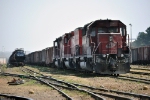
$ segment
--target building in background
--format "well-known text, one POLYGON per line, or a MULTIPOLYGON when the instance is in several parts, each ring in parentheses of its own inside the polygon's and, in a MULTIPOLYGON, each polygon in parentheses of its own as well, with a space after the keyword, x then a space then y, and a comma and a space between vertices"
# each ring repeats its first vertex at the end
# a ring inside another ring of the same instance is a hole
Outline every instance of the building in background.
POLYGON ((0 64, 6 64, 7 62, 6 58, 2 58, 1 56, 0 60, 0 64))

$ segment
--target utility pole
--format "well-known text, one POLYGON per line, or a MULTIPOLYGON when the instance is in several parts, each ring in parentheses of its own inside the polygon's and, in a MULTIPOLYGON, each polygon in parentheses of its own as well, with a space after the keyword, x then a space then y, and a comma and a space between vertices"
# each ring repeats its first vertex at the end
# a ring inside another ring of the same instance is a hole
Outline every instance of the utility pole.
POLYGON ((130 44, 130 50, 132 46, 132 44, 131 46, 132 42, 132 24, 128 24, 130 25, 130 41, 131 39, 130 44))
MULTIPOLYGON (((130 25, 130 41, 131 39, 130 44, 130 51, 132 48, 132 24, 128 24, 130 25)), ((131 58, 130 63, 132 63, 132 52, 130 52, 130 54, 131 58)))

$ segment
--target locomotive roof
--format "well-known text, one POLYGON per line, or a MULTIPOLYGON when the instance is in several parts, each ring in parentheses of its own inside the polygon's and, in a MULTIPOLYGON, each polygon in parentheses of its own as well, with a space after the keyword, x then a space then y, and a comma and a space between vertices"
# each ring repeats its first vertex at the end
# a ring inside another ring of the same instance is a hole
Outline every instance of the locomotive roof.
POLYGON ((25 50, 22 48, 17 48, 14 50, 25 50))
POLYGON ((98 22, 105 22, 103 23, 112 22, 117 22, 123 24, 124 25, 126 25, 119 20, 117 20, 105 19, 106 20, 98 19, 100 20, 96 20, 91 22, 84 25, 84 27, 86 27, 92 23, 95 22, 93 23, 98 22))
POLYGON ((82 29, 84 27, 79 27, 74 30, 78 29, 82 29))
POLYGON ((22 49, 17 49, 12 52, 13 53, 14 53, 18 51, 25 51, 22 49))
POLYGON ((62 36, 61 36, 57 38, 56 37, 55 41, 61 41, 62 40, 62 36))

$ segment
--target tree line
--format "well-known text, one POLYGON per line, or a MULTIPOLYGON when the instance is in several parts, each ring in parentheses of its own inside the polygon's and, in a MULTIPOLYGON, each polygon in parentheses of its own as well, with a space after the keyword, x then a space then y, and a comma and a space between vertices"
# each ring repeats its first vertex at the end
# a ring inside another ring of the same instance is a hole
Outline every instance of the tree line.
POLYGON ((132 41, 132 45, 131 43, 132 47, 137 47, 146 46, 150 46, 150 28, 149 26, 146 30, 146 32, 139 32, 137 37, 135 41, 133 43, 132 41))

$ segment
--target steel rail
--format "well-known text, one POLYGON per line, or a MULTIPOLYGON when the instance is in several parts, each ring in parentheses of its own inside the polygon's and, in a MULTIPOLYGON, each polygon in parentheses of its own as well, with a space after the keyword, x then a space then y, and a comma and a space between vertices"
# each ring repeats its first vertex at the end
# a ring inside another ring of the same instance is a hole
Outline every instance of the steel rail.
POLYGON ((27 68, 25 68, 25 69, 37 74, 41 75, 40 79, 41 78, 44 78, 53 80, 59 82, 68 86, 69 87, 76 88, 76 86, 64 81, 58 80, 54 78, 53 78, 50 76, 46 76, 40 73, 39 73, 27 68))
POLYGON ((46 85, 47 85, 58 91, 60 93, 66 98, 68 99, 66 100, 74 100, 72 98, 62 91, 53 85, 45 81, 38 78, 34 76, 33 75, 33 79, 34 79, 43 83, 46 85))
POLYGON ((131 78, 134 79, 146 81, 150 82, 150 80, 148 79, 143 79, 134 77, 128 76, 124 76, 120 75, 119 77, 131 78))
POLYGON ((135 74, 146 75, 150 75, 150 73, 142 72, 130 71, 130 73, 135 74))
MULTIPOLYGON (((120 94, 124 95, 124 94, 128 95, 127 94, 131 96, 139 97, 140 98, 145 98, 143 99, 147 98, 150 99, 150 97, 146 95, 137 94, 124 92, 120 91, 111 90, 103 89, 97 89, 99 90, 107 92, 105 91, 109 92, 108 91, 120 94)), ((59 80, 50 76, 51 77, 47 76, 46 76, 42 74, 42 77, 40 78, 46 78, 47 79, 54 80, 67 85, 71 87, 71 88, 75 88, 78 89, 77 85, 78 87, 79 85, 80 84, 70 83, 66 82, 62 80, 59 80)), ((134 78, 132 79, 126 79, 122 77, 126 77, 126 76, 120 76, 118 77, 114 77, 117 78, 127 80, 135 81, 140 82, 148 84, 150 83, 149 80, 143 79, 142 79, 139 81, 138 78, 131 77, 127 77, 128 78, 134 78)), ((108 97, 112 97, 117 99, 117 97, 114 96, 114 95, 99 93, 94 92, 92 93, 104 95, 106 96, 107 95, 108 97)), ((85 87, 88 88, 86 87, 96 89, 98 88, 95 88, 83 85, 80 85, 81 86, 85 87)), ((125 100, 126 100, 130 98, 118 97, 119 98, 121 98, 125 100)), ((35 73, 39 74, 41 74, 32 70, 31 71, 35 73)))
MULTIPOLYGON (((91 95, 91 93, 98 94, 104 96, 111 98, 114 98, 116 100, 121 100, 119 99, 124 100, 132 100, 132 99, 120 96, 112 95, 113 94, 108 94, 97 92, 93 92, 88 90, 88 91, 85 89, 78 88, 78 87, 73 84, 71 84, 67 82, 60 80, 58 80, 58 79, 46 76, 42 76, 41 78, 43 78, 56 81, 67 85, 67 86, 71 86, 72 89, 75 89, 80 91, 85 92, 91 95)), ((61 85, 58 85, 56 86, 61 86, 65 88, 69 88, 61 85)), ((57 85, 55 84, 54 84, 52 85, 57 85)), ((34 72, 33 70, 32 72, 34 72)), ((94 94, 92 94, 92 95, 93 95, 94 94)), ((94 97, 95 99, 95 96, 94 97)))
POLYGON ((142 68, 132 68, 130 69, 137 70, 143 70, 150 71, 150 69, 142 68))
MULTIPOLYGON (((125 97, 117 96, 109 94, 108 94, 97 92, 90 91, 90 92, 104 96, 111 98, 114 98, 116 100, 133 100, 125 97)), ((76 89, 77 90, 82 88, 79 88, 73 84, 69 84, 74 86, 71 87, 75 86, 76 87, 71 89, 76 89)), ((42 78, 50 79, 51 81, 51 78, 45 77, 42 78)), ((58 81, 64 83, 62 82, 66 82, 64 81, 58 80, 58 81)), ((56 80, 55 78, 54 80, 56 80)), ((84 90, 86 90, 85 88, 84 90)), ((52 78, 52 80, 53 80, 53 79, 52 78)), ((65 86, 65 88, 66 88, 66 87, 65 86)), ((89 91, 89 90, 88 89, 88 91, 89 91)))
POLYGON ((18 74, 14 74, 6 73, 1 73, 1 75, 8 76, 22 77, 27 78, 33 79, 41 82, 51 87, 56 90, 64 96, 62 97, 64 97, 68 100, 72 100, 72 98, 70 97, 62 91, 58 89, 54 86, 48 83, 46 83, 46 82, 41 80, 34 76, 28 75, 30 76, 24 75, 20 74, 22 75, 18 74))
MULTIPOLYGON (((106 100, 100 96, 89 91, 79 88, 76 86, 67 82, 64 82, 65 81, 57 80, 58 79, 52 78, 52 77, 44 76, 43 74, 42 77, 39 77, 39 78, 46 78, 46 79, 51 79, 51 80, 54 80, 58 82, 65 84, 68 86, 72 87, 72 88, 68 88, 68 89, 73 89, 74 88, 76 90, 80 91, 80 92, 84 92, 87 93, 92 96, 92 97, 95 98, 96 100, 106 100)), ((52 85, 50 82, 49 83, 48 82, 46 82, 47 83, 49 84, 52 85)), ((58 84, 55 84, 53 83, 53 85, 57 85, 58 86, 58 84)), ((28 69, 29 71, 31 71, 30 69, 27 68, 25 68, 28 69)), ((35 71, 32 70, 33 73, 35 73, 35 71)), ((43 81, 41 80, 41 82, 44 82, 45 83, 45 81, 43 81)), ((36 72, 37 74, 40 74, 40 73, 36 72)), ((67 88, 67 87, 64 87, 63 85, 62 87, 67 88)), ((60 87, 61 85, 59 85, 60 87)), ((35 77, 35 76, 32 76, 35 77)), ((39 80, 40 81, 40 80, 39 80)))
POLYGON ((135 82, 145 83, 146 84, 150 84, 150 80, 137 78, 133 77, 124 76, 120 76, 114 77, 115 76, 111 76, 109 77, 119 79, 123 80, 127 80, 135 82))
POLYGON ((137 97, 141 100, 150 100, 150 96, 141 94, 132 93, 120 91, 116 90, 113 90, 109 89, 111 90, 102 88, 97 88, 85 85, 74 83, 72 83, 72 84, 83 87, 89 88, 94 90, 98 90, 107 92, 110 91, 108 92, 113 92, 119 94, 132 96, 137 97))
POLYGON ((4 94, 0 94, 0 100, 33 100, 33 99, 19 96, 10 95, 4 94))

